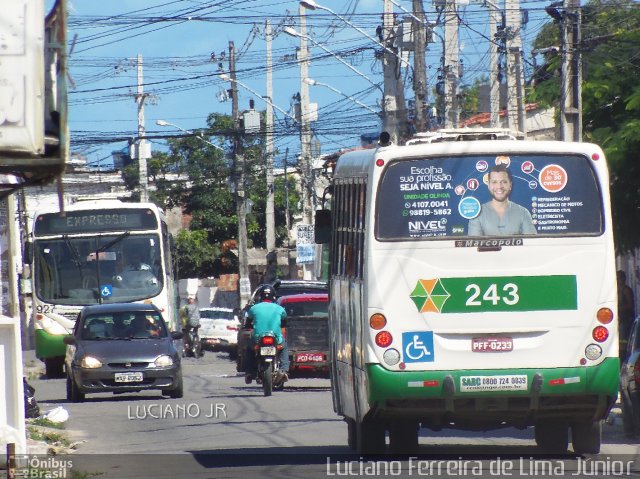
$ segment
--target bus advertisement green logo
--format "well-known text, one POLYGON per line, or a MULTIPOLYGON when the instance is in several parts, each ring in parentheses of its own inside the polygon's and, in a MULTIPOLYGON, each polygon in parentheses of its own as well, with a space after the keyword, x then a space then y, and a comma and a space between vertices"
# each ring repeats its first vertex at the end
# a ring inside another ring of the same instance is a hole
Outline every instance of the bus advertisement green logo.
POLYGON ((419 279, 410 296, 420 313, 455 313, 532 311, 577 310, 577 281, 575 275, 553 275, 551 276, 518 276, 496 277, 449 278, 419 279))

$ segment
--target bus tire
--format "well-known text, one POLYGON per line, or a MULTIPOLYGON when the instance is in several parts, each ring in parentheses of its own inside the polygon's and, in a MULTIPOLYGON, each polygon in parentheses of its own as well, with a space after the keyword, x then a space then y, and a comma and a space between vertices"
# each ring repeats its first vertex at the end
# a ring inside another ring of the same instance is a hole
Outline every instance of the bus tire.
POLYGON ((597 454, 600 452, 602 431, 602 421, 583 420, 572 424, 571 428, 572 432, 572 441, 573 449, 576 454, 597 454))
POLYGON ((52 357, 44 359, 45 367, 45 373, 48 379, 64 377, 64 357, 52 357))
POLYGON ((350 418, 345 418, 347 425, 347 440, 349 448, 353 450, 357 449, 356 432, 356 421, 350 418))
POLYGON ((557 453, 565 453, 568 447, 568 426, 565 422, 557 420, 545 420, 539 421, 535 424, 535 440, 538 446, 546 452, 557 453))
POLYGON ((389 426, 389 440, 391 452, 404 454, 417 452, 419 448, 419 443, 418 439, 419 429, 417 422, 413 421, 396 421, 389 426))
POLYGON ((355 428, 356 450, 358 454, 383 454, 385 447, 385 428, 381 422, 371 419, 366 418, 361 422, 355 422, 355 428))

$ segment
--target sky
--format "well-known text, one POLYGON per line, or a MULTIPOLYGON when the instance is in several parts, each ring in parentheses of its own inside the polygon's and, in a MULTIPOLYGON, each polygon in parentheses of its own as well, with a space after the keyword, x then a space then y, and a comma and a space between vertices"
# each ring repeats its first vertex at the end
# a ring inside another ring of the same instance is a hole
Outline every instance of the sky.
MULTIPOLYGON (((299 29, 299 1, 263 0, 67 0, 69 5, 68 31, 69 47, 69 123, 72 151, 84 155, 90 166, 108 170, 112 165, 111 151, 126 149, 127 139, 137 135, 137 107, 135 101, 137 79, 136 56, 141 55, 143 59, 146 134, 151 136, 184 134, 179 128, 157 125, 156 120, 164 120, 186 131, 205 127, 207 115, 213 112, 231 114, 231 102, 224 94, 232 86, 218 74, 229 71, 229 41, 235 45, 240 110, 248 109, 250 99, 254 99, 257 110, 264 110, 265 102, 260 98, 266 94, 266 59, 265 20, 270 19, 274 34, 272 46, 276 165, 286 157, 291 161, 300 151, 299 133, 286 112, 292 113, 293 98, 300 90, 300 69, 295 57, 300 40, 284 33, 283 26, 299 29)), ((383 85, 382 68, 375 56, 376 44, 359 30, 375 38, 383 9, 383 0, 324 0, 315 2, 335 12, 305 10, 310 58, 309 74, 319 85, 309 87, 310 101, 318 104, 318 120, 311 126, 323 154, 360 145, 360 134, 378 131, 379 118, 369 110, 380 111, 380 90, 371 84, 383 85)), ((488 76, 488 10, 478 2, 459 6, 461 56, 465 66, 462 84, 472 84, 477 77, 488 76)), ((529 20, 522 30, 525 58, 531 63, 530 44, 548 18, 543 11, 549 1, 529 0, 521 2, 521 9, 527 9, 529 20)), ((431 102, 442 54, 442 44, 438 41, 427 47, 427 75, 431 102)), ((402 18, 411 7, 412 0, 394 0, 394 11, 402 18)), ((424 1, 428 21, 436 22, 439 16, 430 1, 424 1)), ((166 151, 166 140, 152 139, 152 151, 166 151)), ((411 85, 410 71, 402 71, 406 84, 411 85)), ((442 27, 438 24, 435 35, 442 35, 442 27)), ((49 9, 54 0, 45 0, 49 9)), ((407 98, 414 94, 407 89, 407 98)))

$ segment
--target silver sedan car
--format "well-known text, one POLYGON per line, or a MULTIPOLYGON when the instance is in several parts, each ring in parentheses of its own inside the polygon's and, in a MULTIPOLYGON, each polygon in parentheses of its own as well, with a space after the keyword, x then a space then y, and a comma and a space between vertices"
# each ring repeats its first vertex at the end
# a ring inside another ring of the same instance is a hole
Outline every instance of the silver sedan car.
POLYGON ((170 332, 158 308, 150 304, 128 303, 113 303, 85 307, 79 314, 72 334, 63 339, 67 346, 65 361, 67 376, 67 400, 80 403, 88 393, 112 392, 116 393, 146 390, 157 390, 173 398, 181 398, 183 394, 181 358, 173 342, 183 337, 181 332, 170 332))

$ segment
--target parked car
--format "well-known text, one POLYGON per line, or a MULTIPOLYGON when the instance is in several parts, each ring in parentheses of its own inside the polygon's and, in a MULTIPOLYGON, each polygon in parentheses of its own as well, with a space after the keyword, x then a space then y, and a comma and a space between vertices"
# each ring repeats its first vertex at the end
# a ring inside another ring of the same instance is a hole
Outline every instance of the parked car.
POLYGON ((620 382, 622 405, 624 430, 627 435, 634 436, 640 435, 640 319, 636 319, 631 329, 626 356, 621 367, 620 382))
POLYGON ((82 309, 77 318, 73 333, 63 338, 67 347, 65 359, 67 400, 80 403, 88 393, 112 392, 116 393, 146 390, 159 390, 164 394, 178 399, 184 396, 180 355, 173 342, 182 338, 182 332, 169 332, 167 325, 158 308, 151 304, 129 303, 112 303, 88 306, 82 309))
POLYGON ((310 293, 283 296, 278 299, 278 303, 287 311, 286 326, 286 336, 290 359, 289 377, 314 377, 329 378, 330 369, 329 354, 328 293, 310 293))
POLYGON ((265 286, 270 286, 275 290, 276 299, 284 296, 296 294, 306 294, 323 293, 328 294, 328 284, 326 281, 308 280, 285 280, 277 279, 272 283, 260 284, 254 291, 247 305, 242 309, 240 319, 241 325, 237 335, 237 360, 236 369, 240 372, 244 372, 243 358, 252 330, 246 327, 246 313, 251 306, 259 301, 260 293, 265 286))
POLYGON ((240 322, 234 310, 229 308, 213 307, 207 307, 205 308, 200 308, 200 324, 199 335, 201 339, 203 349, 208 349, 214 351, 224 351, 229 352, 230 356, 235 359, 237 348, 237 337, 240 326, 240 322))

